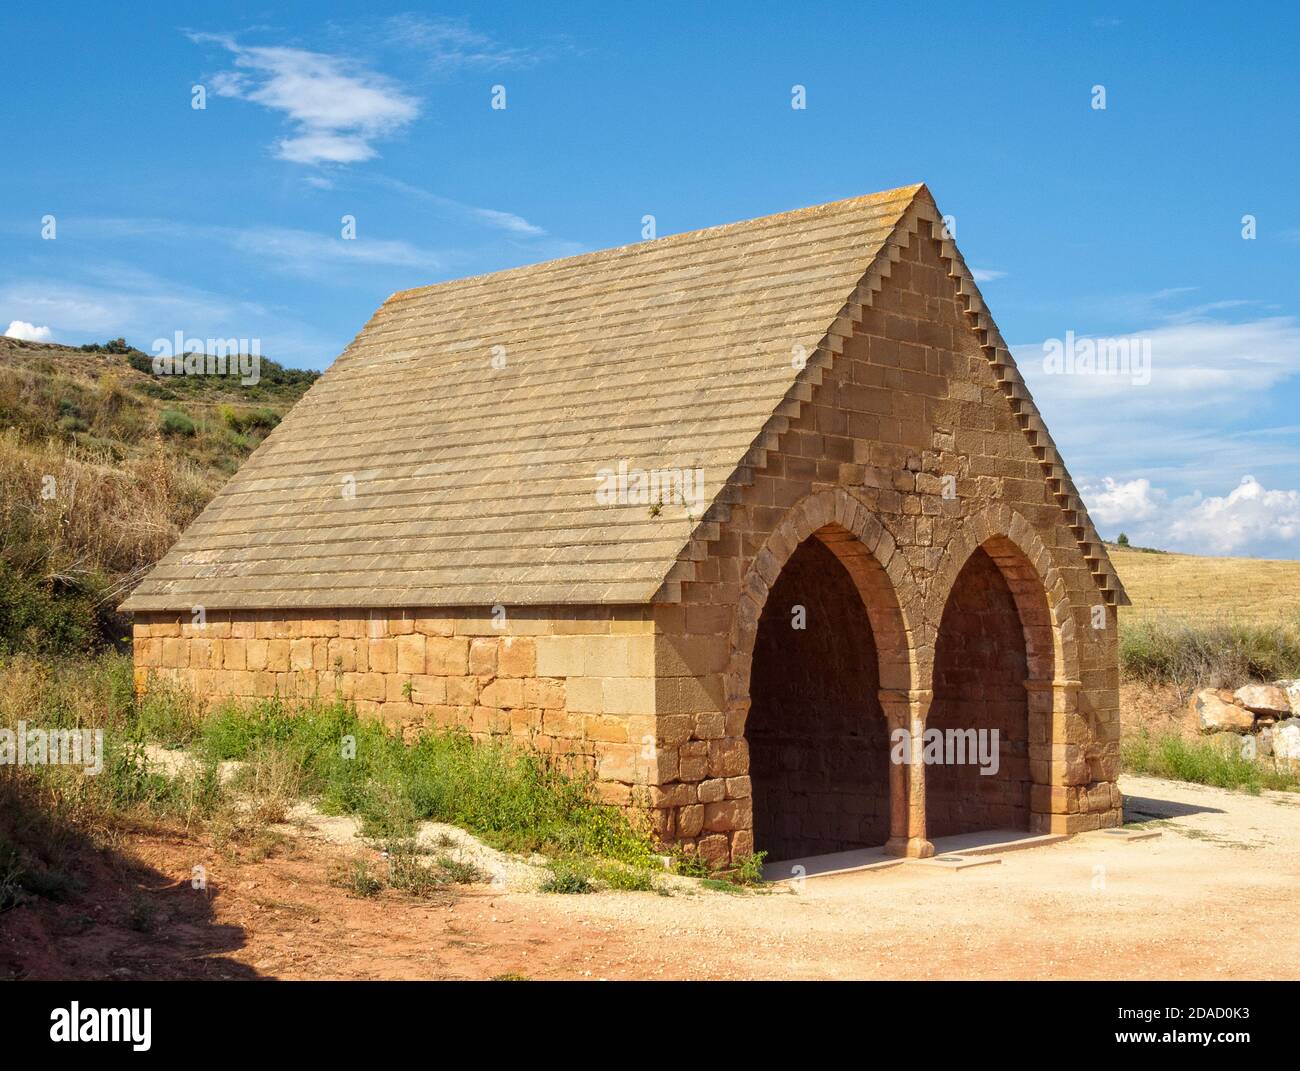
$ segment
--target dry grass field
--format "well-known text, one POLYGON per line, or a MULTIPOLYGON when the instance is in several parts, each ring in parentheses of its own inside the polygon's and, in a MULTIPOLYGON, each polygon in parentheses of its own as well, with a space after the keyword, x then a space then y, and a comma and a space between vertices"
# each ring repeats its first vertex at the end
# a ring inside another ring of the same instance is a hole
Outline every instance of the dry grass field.
MULTIPOLYGON (((1196 740, 1199 734, 1186 717, 1187 700, 1196 689, 1206 687, 1234 689, 1253 680, 1269 680, 1300 676, 1300 561, 1212 557, 1143 551, 1110 545, 1109 555, 1134 604, 1120 610, 1121 707, 1124 736, 1127 743, 1145 735, 1163 739, 1173 736, 1196 740)), ((1225 772, 1224 778, 1241 777, 1245 766, 1225 772)), ((1187 760, 1212 760, 1203 749, 1187 760)), ((1206 780, 1184 771, 1175 775, 1188 780, 1206 780)), ((1135 767, 1134 752, 1125 753, 1130 772, 1135 767)))
POLYGON ((1121 611, 1121 620, 1126 624, 1160 616, 1168 616, 1199 622, 1228 619, 1241 622, 1270 623, 1293 619, 1300 611, 1300 560, 1274 560, 1206 557, 1172 553, 1155 553, 1109 546, 1110 557, 1134 604, 1121 611))

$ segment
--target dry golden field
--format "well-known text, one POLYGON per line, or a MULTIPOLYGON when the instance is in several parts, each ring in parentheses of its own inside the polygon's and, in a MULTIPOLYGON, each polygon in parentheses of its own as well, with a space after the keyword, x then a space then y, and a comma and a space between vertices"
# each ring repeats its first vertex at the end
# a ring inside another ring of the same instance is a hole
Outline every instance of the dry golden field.
POLYGON ((1171 553, 1154 553, 1108 546, 1110 558, 1134 605, 1121 611, 1121 619, 1129 623, 1163 614, 1200 622, 1228 618, 1240 621, 1263 623, 1291 619, 1300 612, 1300 561, 1208 557, 1171 553))

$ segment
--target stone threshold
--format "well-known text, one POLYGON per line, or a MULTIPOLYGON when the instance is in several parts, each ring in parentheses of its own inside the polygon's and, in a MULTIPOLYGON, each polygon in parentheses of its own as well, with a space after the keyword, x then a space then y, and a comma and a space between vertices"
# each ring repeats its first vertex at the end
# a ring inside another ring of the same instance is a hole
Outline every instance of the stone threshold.
POLYGON ((1068 840, 1068 834, 1040 834, 1011 830, 990 830, 933 839, 935 857, 927 859, 909 859, 885 854, 882 846, 870 847, 795 859, 769 862, 763 865, 763 879, 772 882, 790 881, 814 877, 824 877, 852 872, 885 869, 906 864, 956 870, 998 861, 993 859, 967 860, 972 856, 978 857, 1043 846, 1068 840))

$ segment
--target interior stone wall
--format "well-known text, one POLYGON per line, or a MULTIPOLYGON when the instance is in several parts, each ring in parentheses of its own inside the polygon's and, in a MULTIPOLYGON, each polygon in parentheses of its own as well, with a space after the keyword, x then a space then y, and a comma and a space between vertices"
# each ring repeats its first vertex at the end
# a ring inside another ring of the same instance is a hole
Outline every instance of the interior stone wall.
POLYGON ((765 606, 753 657, 753 702, 746 730, 749 747, 755 849, 767 853, 769 860, 783 860, 885 843, 889 835, 888 732, 877 694, 879 687, 876 650, 870 624, 853 580, 832 552, 814 537, 806 541, 789 560, 765 606))
POLYGON ((934 837, 996 829, 1028 830, 1030 826, 1030 789, 1027 675, 1028 668, 1022 624, 1013 596, 1000 570, 987 553, 977 549, 960 572, 943 614, 937 638, 933 676, 933 696, 926 729, 998 731, 998 762, 995 774, 984 774, 974 762, 931 764, 926 771, 928 835, 934 837))

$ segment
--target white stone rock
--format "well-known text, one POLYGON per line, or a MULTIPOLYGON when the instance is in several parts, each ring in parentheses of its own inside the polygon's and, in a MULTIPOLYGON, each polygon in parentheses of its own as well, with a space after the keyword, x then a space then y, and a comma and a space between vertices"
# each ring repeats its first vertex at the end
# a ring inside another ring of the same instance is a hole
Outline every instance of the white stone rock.
POLYGON ((1272 751, 1275 759, 1295 762, 1300 761, 1300 718, 1292 718, 1277 723, 1272 729, 1272 751))
POLYGON ((1274 684, 1252 684, 1237 689, 1234 693, 1234 698, 1239 704, 1256 713, 1286 716, 1291 713, 1291 705, 1286 690, 1274 684))
POLYGON ((1203 689, 1195 694, 1189 704, 1190 710, 1196 718, 1199 730, 1204 733, 1212 733, 1225 731, 1243 733, 1252 731, 1254 727, 1254 716, 1250 711, 1230 703, 1224 702, 1213 690, 1203 689))
POLYGON ((1292 679, 1290 680, 1279 680, 1274 683, 1286 692, 1290 705, 1292 715, 1300 716, 1300 679, 1292 679))

